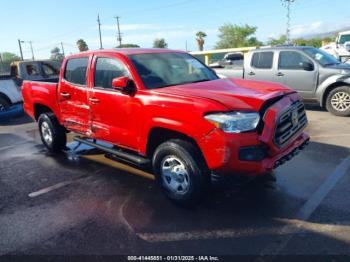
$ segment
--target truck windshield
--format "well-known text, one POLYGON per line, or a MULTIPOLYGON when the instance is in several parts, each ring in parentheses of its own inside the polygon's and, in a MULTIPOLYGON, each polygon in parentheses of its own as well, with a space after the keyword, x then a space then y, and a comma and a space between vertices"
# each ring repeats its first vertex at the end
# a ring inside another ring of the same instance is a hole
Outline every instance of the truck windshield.
POLYGON ((207 81, 218 79, 218 76, 210 69, 189 54, 183 53, 151 53, 149 54, 140 54, 130 55, 129 57, 136 70, 140 76, 146 88, 151 89, 183 84, 207 81))
POLYGON ((304 50, 306 54, 307 54, 312 58, 317 61, 323 66, 333 65, 341 63, 336 59, 336 58, 325 52, 319 49, 315 48, 305 48, 304 50))

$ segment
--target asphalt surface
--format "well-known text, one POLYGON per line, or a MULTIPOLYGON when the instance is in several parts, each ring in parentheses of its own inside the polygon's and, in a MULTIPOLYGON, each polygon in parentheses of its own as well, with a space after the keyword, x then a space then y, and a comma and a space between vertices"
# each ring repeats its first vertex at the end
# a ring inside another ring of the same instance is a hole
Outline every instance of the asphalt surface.
POLYGON ((233 254, 258 256, 299 254, 308 255, 350 255, 350 118, 335 117, 315 106, 308 106, 309 130, 312 142, 301 154, 275 171, 277 181, 268 183, 254 182, 244 186, 217 187, 212 189, 207 199, 194 209, 185 209, 174 205, 164 197, 152 180, 151 174, 105 158, 99 152, 83 147, 73 150, 75 143, 68 144, 71 150, 59 155, 50 155, 41 144, 36 124, 26 117, 22 117, 0 122, 0 255, 92 255, 144 255, 171 254, 182 255, 191 254, 224 255, 233 254))

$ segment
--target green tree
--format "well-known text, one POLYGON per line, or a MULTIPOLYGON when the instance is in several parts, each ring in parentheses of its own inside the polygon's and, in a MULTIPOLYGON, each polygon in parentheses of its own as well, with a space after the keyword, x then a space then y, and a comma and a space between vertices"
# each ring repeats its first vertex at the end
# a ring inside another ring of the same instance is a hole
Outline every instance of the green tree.
POLYGON ((166 42, 164 38, 158 38, 154 40, 153 44, 153 48, 167 48, 168 44, 166 42))
POLYGON ((280 34, 279 38, 272 38, 272 37, 268 39, 267 44, 268 45, 272 46, 281 45, 285 44, 287 40, 287 38, 285 34, 281 35, 280 34))
POLYGON ((205 32, 199 31, 196 34, 196 39, 199 51, 203 51, 204 47, 205 40, 203 39, 208 35, 205 32))
POLYGON ((136 44, 124 44, 117 46, 117 48, 140 48, 140 46, 136 44))
POLYGON ((87 43, 82 39, 78 39, 76 43, 78 48, 80 52, 88 51, 89 49, 87 43))
POLYGON ((62 61, 64 59, 64 55, 61 53, 59 48, 57 47, 56 47, 51 50, 51 54, 50 58, 51 60, 62 61))
POLYGON ((238 25, 229 23, 225 24, 219 28, 219 40, 216 44, 215 48, 217 49, 234 48, 239 47, 256 46, 260 46, 262 43, 253 35, 256 33, 257 27, 255 26, 250 26, 246 24, 244 25, 238 25))

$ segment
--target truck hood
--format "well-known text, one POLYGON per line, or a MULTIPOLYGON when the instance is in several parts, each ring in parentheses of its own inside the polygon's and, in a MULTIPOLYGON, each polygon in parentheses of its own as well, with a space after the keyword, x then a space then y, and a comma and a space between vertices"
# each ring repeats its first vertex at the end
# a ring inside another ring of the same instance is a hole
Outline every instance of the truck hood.
POLYGON ((224 105, 226 107, 231 110, 247 110, 258 111, 266 101, 292 93, 296 92, 280 84, 267 82, 246 80, 231 78, 227 78, 225 79, 221 79, 210 81, 195 83, 174 86, 157 89, 157 92, 182 96, 203 98, 213 100, 224 105))

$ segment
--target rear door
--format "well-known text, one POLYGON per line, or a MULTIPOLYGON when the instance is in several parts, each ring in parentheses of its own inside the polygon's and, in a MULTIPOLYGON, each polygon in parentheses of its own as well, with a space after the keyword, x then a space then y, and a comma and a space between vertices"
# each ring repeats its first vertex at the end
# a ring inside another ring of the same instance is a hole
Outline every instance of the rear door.
POLYGON ((272 51, 258 51, 260 52, 255 52, 251 54, 251 59, 247 59, 248 65, 247 63, 245 67, 244 78, 250 80, 274 81, 274 70, 273 66, 274 56, 274 52, 272 51))
POLYGON ((287 50, 285 51, 280 51, 278 59, 278 69, 276 75, 277 76, 276 81, 280 82, 301 93, 302 97, 308 98, 313 96, 316 87, 318 76, 318 70, 316 65, 305 55, 301 52, 293 50, 287 50), (307 63, 311 66, 307 69, 305 69, 305 65, 307 63))
POLYGON ((85 57, 71 58, 66 62, 65 69, 61 82, 59 84, 58 96, 62 119, 65 126, 69 129, 82 134, 90 134, 90 109, 87 94, 88 96, 87 80, 89 60, 90 60, 89 56, 83 56, 85 57))

